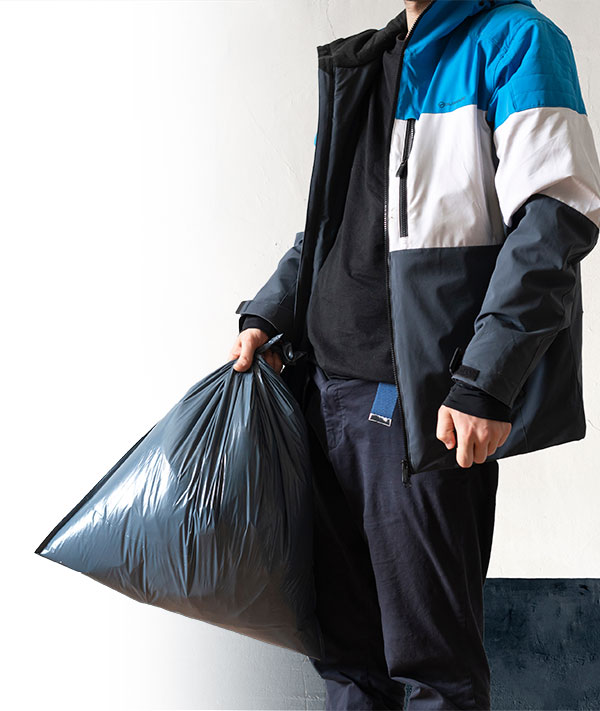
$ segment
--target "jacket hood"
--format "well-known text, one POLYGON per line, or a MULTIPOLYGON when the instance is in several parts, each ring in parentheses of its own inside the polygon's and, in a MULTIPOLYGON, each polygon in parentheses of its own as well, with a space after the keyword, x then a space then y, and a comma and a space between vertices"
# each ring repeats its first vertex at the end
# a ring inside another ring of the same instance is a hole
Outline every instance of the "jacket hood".
MULTIPOLYGON (((411 47, 413 52, 419 52, 420 47, 438 41, 450 33, 467 18, 502 5, 515 4, 535 7, 532 0, 433 0, 416 26, 411 37, 411 47)), ((329 57, 334 65, 350 67, 365 64, 374 59, 386 49, 393 47, 397 34, 405 34, 407 30, 406 10, 404 10, 379 30, 369 29, 347 37, 337 39, 327 44, 317 47, 319 57, 329 57)))

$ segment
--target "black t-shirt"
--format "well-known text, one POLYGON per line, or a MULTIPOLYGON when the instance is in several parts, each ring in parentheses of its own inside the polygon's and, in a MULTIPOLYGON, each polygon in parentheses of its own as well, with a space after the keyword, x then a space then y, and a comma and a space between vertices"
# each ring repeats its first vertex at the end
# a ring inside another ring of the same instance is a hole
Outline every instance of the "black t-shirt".
MULTIPOLYGON (((385 275, 387 255, 383 227, 386 158, 389 147, 389 130, 390 112, 396 104, 395 84, 404 40, 398 36, 394 46, 384 52, 382 72, 369 97, 366 114, 355 150, 343 217, 333 245, 318 273, 307 311, 307 331, 318 363, 328 376, 355 378, 380 382, 394 383, 391 350, 391 337, 385 275)), ((509 407, 477 388, 455 381, 443 404, 476 416, 509 421, 509 407)), ((248 314, 243 321, 243 328, 260 327, 272 337, 278 331, 258 316, 248 314)))
POLYGON ((354 155, 342 221, 333 245, 317 276, 307 313, 307 330, 318 363, 328 375, 352 377, 381 382, 394 383, 391 352, 391 336, 386 288, 386 249, 383 226, 386 155, 389 147, 389 124, 392 107, 396 105, 395 88, 403 40, 398 37, 395 45, 383 54, 382 72, 371 93, 354 155))

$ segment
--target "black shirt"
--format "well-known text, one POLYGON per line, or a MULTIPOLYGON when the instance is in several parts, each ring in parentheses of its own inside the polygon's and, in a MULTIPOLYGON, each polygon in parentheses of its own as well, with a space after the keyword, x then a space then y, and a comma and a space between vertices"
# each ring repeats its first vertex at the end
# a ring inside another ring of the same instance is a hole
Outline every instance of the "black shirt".
MULTIPOLYGON (((395 86, 400 58, 404 41, 398 36, 395 45, 384 52, 382 72, 371 93, 354 154, 343 217, 333 245, 318 273, 307 311, 307 332, 318 363, 329 376, 365 379, 380 382, 394 383, 391 352, 391 341, 385 273, 387 256, 383 228, 386 155, 389 148, 389 128, 390 112, 396 103, 395 86)), ((444 404, 472 415, 509 421, 510 407, 477 388, 455 380, 444 404)), ((273 326, 260 317, 248 314, 243 321, 243 328, 260 327, 271 336, 278 332, 273 326)))
POLYGON ((385 277, 386 251, 383 229, 385 170, 390 114, 395 102, 395 86, 403 41, 398 38, 393 48, 384 52, 382 72, 369 98, 365 116, 354 153, 343 217, 333 245, 318 273, 307 311, 307 330, 318 364, 329 375, 359 378, 394 384, 391 353, 391 338, 385 277))

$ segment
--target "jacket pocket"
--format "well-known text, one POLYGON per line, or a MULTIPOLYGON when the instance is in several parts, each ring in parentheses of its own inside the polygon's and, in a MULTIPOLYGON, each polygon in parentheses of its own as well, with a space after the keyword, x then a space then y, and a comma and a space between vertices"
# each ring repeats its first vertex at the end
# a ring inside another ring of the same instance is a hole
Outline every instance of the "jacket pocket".
POLYGON ((400 238, 404 238, 408 237, 407 194, 407 174, 408 162, 414 138, 415 124, 416 119, 412 118, 407 120, 406 125, 405 135, 402 158, 398 169, 396 175, 399 179, 399 234, 400 238))

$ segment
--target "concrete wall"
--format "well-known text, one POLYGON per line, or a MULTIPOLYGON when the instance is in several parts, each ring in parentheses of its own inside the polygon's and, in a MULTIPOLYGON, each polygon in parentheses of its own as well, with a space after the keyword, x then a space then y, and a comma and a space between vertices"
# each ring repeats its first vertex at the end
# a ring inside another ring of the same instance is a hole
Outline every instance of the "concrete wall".
MULTIPOLYGON (((382 27, 403 8, 402 0, 287 0, 58 2, 0 2, 0 211, 3 323, 3 492, 2 499, 4 680, 1 693, 7 707, 150 709, 323 709, 323 687, 304 657, 215 627, 134 602, 87 578, 33 555, 34 547, 114 463, 196 381, 226 360, 238 327, 235 307, 261 287, 304 223, 317 120, 317 45, 364 29, 382 27)), ((502 462, 495 541, 489 577, 580 578, 600 576, 600 538, 598 456, 600 441, 600 376, 596 363, 600 349, 599 249, 584 261, 584 379, 589 435, 582 441, 502 462)), ((584 98, 600 147, 600 81, 595 71, 600 5, 592 0, 537 0, 536 5, 569 34, 575 51, 584 98)))

